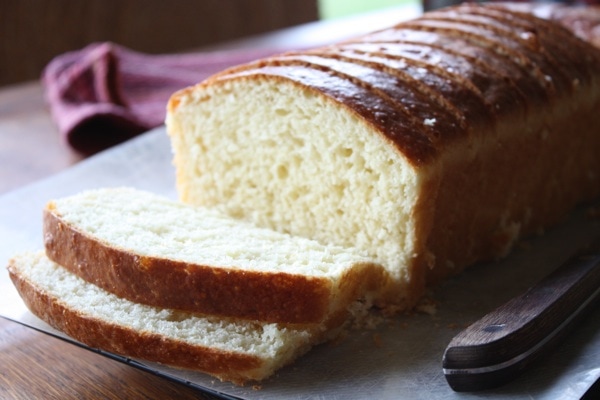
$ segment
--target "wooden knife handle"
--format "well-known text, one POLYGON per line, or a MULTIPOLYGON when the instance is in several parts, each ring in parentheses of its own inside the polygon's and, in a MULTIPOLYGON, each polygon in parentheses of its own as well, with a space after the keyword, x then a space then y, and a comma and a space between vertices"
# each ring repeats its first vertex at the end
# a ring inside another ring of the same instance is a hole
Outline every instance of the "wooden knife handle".
POLYGON ((506 383, 520 374, 529 364, 559 341, 587 310, 591 309, 600 295, 600 242, 597 242, 570 258, 556 270, 533 287, 487 315, 457 335, 448 345, 443 358, 443 371, 451 388, 456 391, 475 391, 493 388, 506 383))

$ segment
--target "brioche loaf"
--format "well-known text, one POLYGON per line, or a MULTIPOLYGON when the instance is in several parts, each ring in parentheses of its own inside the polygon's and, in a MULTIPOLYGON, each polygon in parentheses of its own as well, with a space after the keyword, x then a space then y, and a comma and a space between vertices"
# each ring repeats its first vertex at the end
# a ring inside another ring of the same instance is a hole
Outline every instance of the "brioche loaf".
POLYGON ((469 4, 428 13, 421 18, 350 41, 305 52, 289 53, 230 69, 174 95, 168 104, 167 129, 172 141, 180 198, 191 208, 130 189, 94 191, 50 203, 45 212, 45 243, 48 256, 30 253, 11 260, 8 272, 29 308, 48 323, 85 344, 121 354, 203 371, 231 381, 261 380, 337 330, 351 301, 364 297, 395 308, 412 307, 429 285, 474 263, 506 254, 517 238, 553 224, 577 204, 600 196, 600 51, 590 44, 598 36, 590 29, 574 29, 586 15, 548 12, 554 22, 538 18, 521 6, 469 4))
POLYGON ((210 207, 264 227, 362 251, 384 266, 391 278, 378 300, 405 308, 414 305, 427 286, 476 262, 506 255, 518 238, 554 224, 578 203, 598 197, 600 185, 600 51, 559 24, 500 6, 468 4, 428 13, 414 20, 350 41, 305 52, 288 53, 227 70, 199 84, 176 93, 169 102, 166 123, 172 143, 180 199, 185 203, 210 207))
POLYGON ((30 310, 55 328, 88 346, 119 354, 182 368, 197 370, 240 384, 247 381, 262 380, 306 351, 323 338, 323 332, 285 327, 276 324, 234 320, 218 317, 205 317, 179 311, 142 305, 120 298, 86 282, 50 260, 42 253, 26 253, 13 258, 8 267, 11 279, 30 310))
POLYGON ((80 277, 120 297, 143 304, 206 314, 274 322, 302 324, 313 323, 327 325, 343 322, 350 302, 363 298, 383 285, 385 274, 381 266, 370 263, 368 258, 336 246, 324 246, 315 241, 256 227, 202 207, 193 207, 146 192, 129 188, 109 188, 88 191, 49 202, 44 211, 44 243, 48 257, 80 277))

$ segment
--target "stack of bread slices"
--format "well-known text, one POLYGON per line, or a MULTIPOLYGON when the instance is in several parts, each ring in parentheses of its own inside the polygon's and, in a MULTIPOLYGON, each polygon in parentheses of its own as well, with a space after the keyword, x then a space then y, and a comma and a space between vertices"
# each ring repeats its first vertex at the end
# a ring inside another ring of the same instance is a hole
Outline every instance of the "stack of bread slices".
POLYGON ((354 40, 301 53, 289 53, 230 69, 173 95, 168 105, 167 128, 172 143, 180 198, 178 202, 128 188, 98 189, 51 201, 44 212, 44 253, 20 255, 11 260, 8 272, 29 308, 49 324, 90 346, 130 356, 202 371, 235 383, 263 379, 342 328, 356 305, 410 309, 419 301, 426 287, 475 263, 507 254, 520 237, 552 225, 577 205, 600 197, 600 51, 596 46, 600 23, 598 8, 577 9, 559 6, 467 4, 428 13, 417 19, 354 40))
POLYGON ((44 211, 44 236, 45 252, 20 255, 10 260, 9 273, 30 310, 53 326, 87 345, 116 353, 204 372, 238 383, 262 380, 316 344, 335 335, 347 320, 353 302, 359 301, 367 307, 373 295, 383 284, 387 276, 383 268, 355 251, 257 227, 207 208, 191 206, 132 188, 107 188, 92 190, 49 202, 44 211))

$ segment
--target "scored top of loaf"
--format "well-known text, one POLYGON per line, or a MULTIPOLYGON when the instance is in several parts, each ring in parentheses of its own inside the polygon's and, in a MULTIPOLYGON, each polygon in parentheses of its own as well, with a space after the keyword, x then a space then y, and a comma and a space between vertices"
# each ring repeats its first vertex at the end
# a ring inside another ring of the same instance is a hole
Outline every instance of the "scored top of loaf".
MULTIPOLYGON (((345 105, 398 145, 399 149, 411 163, 418 165, 432 161, 442 148, 467 135, 473 135, 481 126, 492 126, 500 116, 510 113, 518 117, 530 109, 551 104, 557 96, 572 94, 592 81, 600 65, 600 51, 557 23, 498 5, 464 4, 425 14, 421 17, 353 40, 300 53, 288 53, 229 69, 205 81, 204 85, 247 76, 276 76, 291 80, 324 93, 345 105)), ((184 93, 194 88, 189 88, 172 97, 169 106, 173 112, 184 93)))

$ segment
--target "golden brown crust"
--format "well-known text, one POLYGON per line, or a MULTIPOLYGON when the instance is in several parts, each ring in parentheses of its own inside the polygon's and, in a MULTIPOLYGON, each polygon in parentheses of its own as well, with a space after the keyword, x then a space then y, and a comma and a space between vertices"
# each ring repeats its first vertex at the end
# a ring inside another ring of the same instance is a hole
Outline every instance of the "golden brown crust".
POLYGON ((539 232, 566 217, 569 211, 579 204, 592 201, 600 196, 600 120, 596 110, 600 110, 600 96, 583 95, 579 100, 565 100, 546 110, 539 110, 539 118, 528 120, 521 130, 514 130, 509 123, 500 128, 496 139, 480 144, 477 152, 468 157, 450 157, 443 168, 453 172, 440 179, 432 212, 434 216, 426 248, 435 256, 434 269, 427 269, 428 281, 435 282, 449 275, 458 273, 467 265, 504 256, 519 238, 539 232))
POLYGON ((180 261, 138 255, 103 243, 63 221, 51 207, 46 207, 43 218, 44 240, 47 256, 76 275, 118 296, 134 302, 165 308, 177 309, 204 314, 249 319, 270 322, 305 324, 322 322, 328 315, 332 301, 332 285, 329 279, 282 273, 266 273, 228 269, 211 266, 195 265, 180 261))
MULTIPOLYGON (((541 230, 561 220, 575 205, 600 197, 600 122, 596 110, 600 109, 598 51, 577 39, 565 29, 549 21, 543 21, 528 14, 506 11, 501 4, 484 8, 466 4, 460 8, 472 10, 476 16, 494 17, 515 25, 513 36, 527 38, 526 30, 538 33, 533 44, 549 57, 542 59, 531 58, 544 74, 550 71, 552 86, 547 88, 546 101, 531 102, 523 119, 505 118, 491 132, 495 133, 470 144, 463 153, 458 147, 454 153, 450 150, 443 164, 443 170, 452 171, 440 177, 425 252, 432 255, 427 272, 427 282, 433 283, 458 272, 473 263, 504 256, 519 238, 541 230)), ((541 88, 542 79, 536 79, 541 88)))
POLYGON ((216 376, 223 380, 231 381, 240 384, 246 381, 263 379, 262 370, 264 361, 254 356, 220 350, 208 347, 187 345, 175 340, 150 333, 143 333, 103 320, 90 317, 68 307, 58 299, 37 288, 35 284, 19 274, 18 269, 9 264, 8 269, 11 278, 20 295, 31 312, 50 325, 60 331, 92 348, 99 348, 109 352, 160 363, 176 367, 196 370, 216 376))

